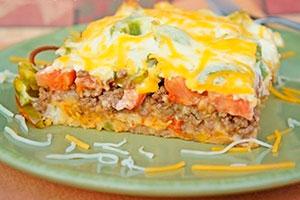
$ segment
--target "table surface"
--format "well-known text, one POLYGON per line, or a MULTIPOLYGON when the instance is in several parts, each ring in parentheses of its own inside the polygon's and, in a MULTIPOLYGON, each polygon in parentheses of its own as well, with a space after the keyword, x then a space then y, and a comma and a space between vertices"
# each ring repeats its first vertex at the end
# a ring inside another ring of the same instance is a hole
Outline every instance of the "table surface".
MULTIPOLYGON (((0 200, 10 200, 27 199, 36 200, 41 199, 50 200, 62 199, 79 200, 102 199, 112 200, 143 199, 154 199, 156 198, 142 197, 138 197, 121 195, 95 192, 86 190, 79 189, 50 182, 24 173, 11 168, 4 163, 0 163, 0 200)), ((300 184, 296 184, 294 185, 263 191, 244 194, 213 197, 191 198, 192 199, 215 200, 228 200, 232 199, 251 200, 296 199, 300 199, 300 184)), ((58 28, 48 27, 0 27, 0 50, 15 43, 41 35, 55 31, 58 28)), ((233 0, 243 9, 256 16, 265 16, 259 5, 258 0, 249 1, 243 0, 233 0)), ((201 7, 207 7, 205 0, 189 0, 187 5, 186 0, 178 0, 174 2, 179 6, 189 9, 193 9, 201 7)), ((295 20, 300 21, 300 14, 292 15, 285 15, 285 17, 295 20)), ((165 198, 168 199, 175 199, 173 198, 165 198)))

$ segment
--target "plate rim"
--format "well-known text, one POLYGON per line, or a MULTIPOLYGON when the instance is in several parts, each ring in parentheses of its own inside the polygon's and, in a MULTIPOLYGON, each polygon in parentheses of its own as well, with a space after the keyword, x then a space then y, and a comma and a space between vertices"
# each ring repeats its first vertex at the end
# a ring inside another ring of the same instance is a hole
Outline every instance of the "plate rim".
POLYGON ((147 179, 128 179, 120 177, 101 174, 97 174, 97 178, 101 179, 101 181, 97 182, 85 176, 79 176, 72 180, 74 173, 79 171, 74 171, 50 167, 45 163, 40 164, 37 160, 33 159, 32 160, 22 157, 23 160, 15 158, 16 156, 10 151, 0 147, 0 161, 16 169, 27 173, 39 178, 45 179, 49 181, 78 188, 101 192, 107 192, 111 193, 132 195, 139 196, 150 196, 157 197, 162 196, 169 197, 200 196, 228 195, 255 191, 259 191, 289 185, 300 181, 300 169, 296 169, 282 170, 279 176, 276 176, 277 170, 266 172, 254 173, 246 177, 241 177, 239 176, 222 178, 222 182, 230 183, 232 184, 220 184, 220 179, 213 179, 208 181, 202 179, 184 180, 177 181, 171 180, 147 179), (261 177, 269 177, 264 179, 261 177))
MULTIPOLYGON (((191 180, 184 180, 180 181, 166 180, 153 181, 152 179, 148 179, 145 183, 143 180, 128 179, 115 176, 111 178, 108 177, 109 175, 98 174, 97 177, 102 177, 103 180, 95 184, 95 182, 90 180, 83 183, 87 179, 83 177, 72 180, 72 176, 68 172, 63 175, 56 170, 51 171, 47 171, 47 166, 44 162, 41 166, 37 160, 26 160, 31 162, 25 162, 15 157, 13 153, 5 149, 0 146, 0 161, 5 164, 23 172, 57 183, 84 189, 92 190, 96 191, 139 196, 164 196, 168 197, 183 196, 201 196, 224 195, 241 193, 255 191, 259 191, 283 186, 295 183, 300 181, 300 169, 296 168, 280 172, 280 176, 276 176, 276 171, 255 173, 246 179, 254 179, 248 182, 242 177, 238 177, 223 178, 221 179, 235 183, 233 184, 223 184, 221 188, 218 179, 208 184, 204 184, 199 177, 200 181, 195 179, 191 180), (265 176, 270 177, 266 179, 259 179, 259 177, 263 177, 265 176), (155 184, 155 187, 149 185, 150 181, 152 185, 155 184), (156 186, 161 184, 161 188, 156 186), (150 194, 151 189, 155 189, 150 194), (48 174, 43 172, 51 172, 48 174), (29 165, 34 164, 34 167, 29 165), (168 187, 166 183, 170 184, 168 187), (216 188, 213 186, 219 186, 216 188)), ((42 40, 52 35, 56 35, 67 31, 70 29, 85 27, 85 24, 64 28, 60 28, 54 31, 44 35, 26 40, 12 45, 0 50, 0 55, 13 49, 19 48, 24 45, 29 44, 33 41, 42 40)), ((299 32, 280 30, 286 32, 290 32, 300 36, 299 32)), ((69 170, 61 170, 65 172, 69 170)))

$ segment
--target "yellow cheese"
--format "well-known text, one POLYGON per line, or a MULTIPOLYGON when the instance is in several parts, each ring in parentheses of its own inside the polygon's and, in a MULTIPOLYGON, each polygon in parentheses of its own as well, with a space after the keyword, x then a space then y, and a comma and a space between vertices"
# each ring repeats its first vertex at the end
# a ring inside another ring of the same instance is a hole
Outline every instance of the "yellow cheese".
MULTIPOLYGON (((247 147, 234 147, 230 149, 229 152, 236 152, 240 153, 243 152, 247 152, 251 151, 251 148, 247 147)), ((215 146, 217 147, 213 147, 212 146, 211 151, 219 151, 223 150, 224 147, 223 147, 215 146)))
POLYGON ((256 78, 255 68, 257 45, 261 39, 268 39, 271 33, 267 28, 253 23, 246 13, 236 13, 227 17, 217 16, 207 10, 191 11, 181 10, 167 3, 159 3, 152 9, 143 9, 132 3, 125 3, 116 14, 96 21, 89 24, 78 41, 74 41, 69 45, 72 50, 70 54, 60 56, 57 60, 55 67, 59 64, 61 68, 69 67, 75 64, 77 68, 83 69, 89 72, 93 72, 98 69, 114 72, 126 69, 128 76, 135 76, 142 70, 147 71, 148 76, 142 82, 137 84, 136 88, 139 93, 147 93, 156 91, 161 78, 171 78, 175 76, 183 77, 186 81, 186 85, 190 90, 199 92, 208 91, 216 92, 221 94, 248 95, 256 96, 254 87, 256 78), (232 71, 223 70, 208 72, 204 82, 199 81, 199 76, 212 65, 224 65, 233 66, 238 70, 232 71), (150 57, 157 61, 156 65, 148 67, 147 62, 150 57), (216 84, 216 79, 226 79, 222 85, 216 84), (167 33, 158 31, 167 27, 167 33), (134 34, 129 33, 130 25, 133 30, 134 34))
POLYGON ((283 87, 283 92, 288 95, 290 95, 297 98, 298 95, 299 97, 300 93, 300 90, 299 90, 292 88, 287 87, 283 87))
POLYGON ((293 51, 288 51, 281 53, 281 59, 287 59, 291 57, 293 57, 297 54, 293 51))
POLYGON ((74 142, 77 146, 82 148, 86 150, 88 150, 90 147, 90 145, 73 136, 68 134, 65 136, 65 139, 69 140, 70 142, 74 142))
POLYGON ((170 171, 177 170, 185 166, 185 162, 183 161, 182 161, 178 163, 177 164, 165 166, 157 167, 153 167, 145 168, 145 172, 148 173, 152 173, 165 172, 170 171))
POLYGON ((234 38, 232 39, 224 39, 218 40, 215 42, 210 46, 211 48, 212 49, 216 51, 222 51, 226 52, 230 54, 238 53, 239 54, 247 55, 251 57, 252 56, 256 53, 256 45, 255 43, 240 39, 234 38))
POLYGON ((271 85, 270 85, 269 89, 272 94, 277 97, 285 101, 292 102, 292 103, 296 103, 300 104, 300 98, 298 98, 284 94, 277 90, 271 85))
POLYGON ((297 165, 293 162, 282 162, 280 163, 269 164, 253 165, 240 166, 220 165, 193 165, 192 168, 193 171, 214 171, 241 172, 261 171, 269 170, 282 169, 286 169, 293 168, 297 165))
POLYGON ((282 134, 277 130, 276 129, 274 133, 275 135, 275 141, 273 145, 272 152, 273 153, 277 153, 281 142, 282 134))
MULTIPOLYGON (((286 128, 288 129, 283 129, 285 130, 280 131, 281 135, 284 135, 292 131, 294 129, 290 128, 286 128)), ((268 134, 267 139, 269 141, 271 141, 276 138, 275 134, 273 133, 269 135, 268 134)))

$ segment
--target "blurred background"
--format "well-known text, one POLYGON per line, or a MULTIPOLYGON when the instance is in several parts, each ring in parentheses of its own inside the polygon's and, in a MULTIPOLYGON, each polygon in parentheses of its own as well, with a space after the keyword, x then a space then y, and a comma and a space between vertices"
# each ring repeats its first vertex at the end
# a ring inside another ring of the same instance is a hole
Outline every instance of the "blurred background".
MULTIPOLYGON (((23 40, 54 31, 58 28, 61 27, 71 26, 75 24, 86 23, 104 16, 113 14, 118 7, 122 2, 122 0, 0 0, 0 49, 23 40)), ((203 8, 208 8, 218 13, 222 12, 222 7, 226 7, 227 10, 233 10, 238 9, 245 10, 253 16, 258 18, 270 15, 277 15, 300 22, 300 0, 168 0, 172 3, 179 7, 193 10, 203 8)), ((151 7, 157 2, 162 1, 163 0, 140 0, 140 4, 145 7, 151 7)))

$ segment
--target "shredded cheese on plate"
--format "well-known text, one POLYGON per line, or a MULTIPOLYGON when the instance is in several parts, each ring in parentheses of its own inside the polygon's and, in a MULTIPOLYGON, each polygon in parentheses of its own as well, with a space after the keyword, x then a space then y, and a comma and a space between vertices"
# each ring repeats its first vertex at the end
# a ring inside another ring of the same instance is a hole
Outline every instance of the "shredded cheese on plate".
POLYGON ((163 172, 177 170, 182 168, 187 164, 183 161, 180 162, 173 165, 164 166, 156 167, 151 167, 145 168, 145 172, 148 173, 154 173, 163 172))
POLYGON ((300 121, 297 120, 292 118, 288 118, 287 122, 288 126, 288 127, 292 129, 296 127, 300 127, 300 121))
POLYGON ((272 148, 272 153, 277 153, 280 145, 282 136, 280 132, 277 130, 276 129, 274 133, 275 135, 275 141, 272 148))
MULTIPOLYGON (((281 132, 281 135, 284 135, 292 131, 294 129, 292 128, 289 128, 285 129, 279 132, 281 132)), ((273 133, 269 135, 268 134, 267 139, 269 141, 271 141, 276 138, 275 133, 273 133)))
POLYGON ((277 97, 285 101, 291 102, 292 103, 296 103, 300 104, 300 98, 298 98, 291 96, 287 96, 289 95, 284 94, 277 90, 271 85, 270 85, 269 89, 272 94, 277 97))
POLYGON ((128 158, 122 160, 121 163, 122 166, 127 167, 131 170, 135 170, 144 171, 146 173, 152 173, 163 172, 176 170, 181 168, 185 166, 185 162, 183 161, 180 162, 176 164, 172 165, 157 167, 149 167, 147 168, 135 165, 134 162, 134 161, 130 155, 128 158))
POLYGON ((267 164, 253 165, 240 166, 224 165, 193 165, 192 168, 193 171, 220 171, 237 172, 241 172, 260 171, 266 170, 285 169, 293 168, 296 166, 295 162, 282 162, 280 163, 267 164))
POLYGON ((0 114, 1 114, 9 121, 13 119, 15 119, 15 120, 18 124, 20 128, 23 132, 28 133, 28 126, 27 126, 25 118, 21 115, 19 114, 15 114, 2 105, 0 103, 0 114))
POLYGON ((232 142, 232 143, 227 146, 223 149, 219 151, 201 151, 197 150, 183 149, 179 152, 181 152, 181 154, 185 154, 202 155, 218 155, 223 154, 229 151, 230 149, 239 144, 246 143, 254 143, 258 144, 267 148, 272 148, 272 145, 269 144, 254 138, 250 138, 248 139, 244 139, 232 142))
POLYGON ((128 158, 122 160, 121 163, 122 166, 127 167, 131 170, 135 170, 144 171, 145 169, 144 167, 138 166, 134 164, 134 161, 130 155, 128 158))
POLYGON ((105 153, 101 153, 101 154, 98 158, 98 162, 104 164, 114 165, 118 163, 119 159, 119 157, 113 154, 105 153))
MULTIPOLYGON (((235 147, 231 148, 228 152, 235 152, 233 153, 238 152, 236 153, 250 152, 251 150, 251 148, 249 147, 235 147)), ((212 147, 211 150, 212 151, 220 151, 225 148, 220 146, 214 146, 216 147, 212 147)))
POLYGON ((1 104, 0 105, 0 114, 2 114, 6 119, 10 119, 14 117, 14 113, 9 110, 1 104))
POLYGON ((48 159, 64 160, 79 159, 97 159, 100 163, 105 164, 110 164, 110 165, 118 163, 119 157, 113 154, 105 153, 96 153, 92 154, 78 153, 75 153, 71 154, 50 154, 45 157, 48 159))
POLYGON ((126 141, 128 140, 124 139, 122 141, 116 144, 117 143, 100 143, 96 142, 92 145, 95 147, 112 146, 110 147, 120 147, 128 142, 126 141))
POLYGON ((139 153, 146 156, 147 158, 152 159, 153 159, 154 155, 152 152, 148 152, 144 150, 144 146, 141 146, 138 150, 139 153))
POLYGON ((70 142, 74 142, 77 146, 82 148, 86 150, 88 150, 90 147, 90 145, 73 136, 68 134, 65 136, 65 139, 69 140, 70 142))
POLYGON ((121 142, 117 143, 97 143, 97 142, 92 145, 95 147, 101 147, 106 150, 113 151, 123 155, 129 155, 129 152, 124 150, 118 149, 116 148, 120 147, 126 143, 128 142, 126 141, 128 140, 124 139, 121 142))
POLYGON ((297 98, 298 95, 299 97, 300 93, 300 90, 299 90, 292 88, 286 87, 282 87, 283 92, 287 94, 288 95, 290 95, 297 98))
POLYGON ((129 155, 129 153, 130 152, 126 151, 112 147, 113 146, 102 146, 103 149, 116 152, 117 153, 124 155, 129 155))
POLYGON ((28 126, 27 126, 25 118, 21 115, 20 114, 16 114, 14 117, 19 125, 21 130, 26 133, 28 133, 28 126))
POLYGON ((6 126, 4 129, 4 132, 8 133, 11 137, 20 142, 30 145, 40 147, 45 147, 50 145, 52 140, 52 134, 47 134, 47 141, 44 142, 34 141, 27 138, 22 137, 17 134, 14 130, 9 127, 6 126))
POLYGON ((69 153, 73 151, 73 149, 74 151, 76 147, 76 143, 75 142, 71 142, 69 146, 65 149, 65 153, 69 153))
POLYGON ((281 59, 287 59, 296 55, 296 52, 292 51, 284 51, 286 52, 282 52, 281 55, 281 59))
POLYGON ((51 159, 63 160, 78 159, 94 159, 99 157, 101 153, 88 154, 84 153, 75 153, 71 154, 50 154, 46 156, 46 158, 51 159))

